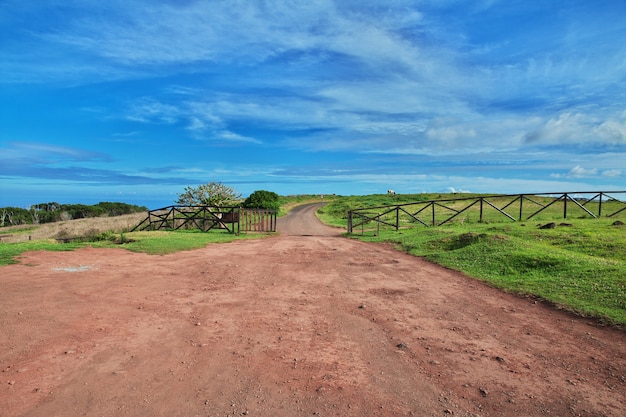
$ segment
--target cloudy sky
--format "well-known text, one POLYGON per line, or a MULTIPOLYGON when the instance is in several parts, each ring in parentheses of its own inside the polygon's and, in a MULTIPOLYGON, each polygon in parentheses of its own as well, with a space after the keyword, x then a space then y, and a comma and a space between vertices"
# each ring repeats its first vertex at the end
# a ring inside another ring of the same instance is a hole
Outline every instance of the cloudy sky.
POLYGON ((121 201, 155 208, 172 204, 183 188, 217 180, 246 195, 261 188, 283 194, 319 193, 347 195, 385 193, 389 188, 401 193, 461 191, 499 193, 626 190, 626 3, 622 0, 465 0, 267 0, 30 0, 0 0, 0 206, 21 206, 50 201, 92 204, 101 201, 121 201))

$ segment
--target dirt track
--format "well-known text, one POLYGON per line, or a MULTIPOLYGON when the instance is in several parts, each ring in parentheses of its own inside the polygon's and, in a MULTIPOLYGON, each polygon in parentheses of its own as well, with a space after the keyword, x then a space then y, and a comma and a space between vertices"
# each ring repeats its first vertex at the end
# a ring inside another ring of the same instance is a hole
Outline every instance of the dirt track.
POLYGON ((0 416, 448 416, 626 416, 626 333, 602 327, 535 302, 501 293, 462 275, 396 251, 389 246, 369 244, 338 237, 338 231, 323 226, 313 218, 311 206, 278 222, 281 236, 223 244, 165 256, 138 254, 118 249, 84 249, 72 252, 35 252, 22 255, 20 264, 0 268, 0 416))

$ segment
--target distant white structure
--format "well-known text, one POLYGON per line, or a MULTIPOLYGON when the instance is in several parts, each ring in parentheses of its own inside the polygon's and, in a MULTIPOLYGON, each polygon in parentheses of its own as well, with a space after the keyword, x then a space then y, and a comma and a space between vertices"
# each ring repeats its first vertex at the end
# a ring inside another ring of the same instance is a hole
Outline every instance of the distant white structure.
POLYGON ((387 190, 387 194, 391 195, 395 195, 396 194, 394 190, 387 190))

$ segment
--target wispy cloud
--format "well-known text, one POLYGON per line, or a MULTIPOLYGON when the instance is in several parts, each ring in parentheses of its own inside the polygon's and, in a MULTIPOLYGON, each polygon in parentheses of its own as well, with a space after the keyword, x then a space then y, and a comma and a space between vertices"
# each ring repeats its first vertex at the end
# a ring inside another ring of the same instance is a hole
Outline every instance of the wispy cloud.
POLYGON ((41 143, 19 142, 7 142, 4 147, 0 148, 0 161, 2 161, 2 166, 13 166, 21 164, 25 162, 34 163, 49 163, 84 162, 88 161, 95 162, 106 162, 111 160, 110 155, 100 152, 71 147, 41 143))
POLYGON ((96 185, 129 184, 155 184, 159 183, 168 184, 184 184, 189 182, 190 178, 158 176, 160 177, 138 175, 128 170, 116 169, 112 166, 108 168, 93 168, 84 165, 86 164, 103 163, 112 165, 113 159, 107 154, 76 148, 35 143, 10 142, 7 147, 0 149, 0 177, 11 178, 19 177, 28 178, 40 178, 46 181, 57 181, 62 180, 77 183, 90 183, 96 185))
POLYGON ((173 124, 180 120, 181 116, 181 110, 176 106, 162 103, 152 98, 145 97, 136 101, 126 116, 128 120, 143 123, 156 123, 173 124))
POLYGON ((614 178, 623 176, 623 171, 620 169, 611 169, 613 170, 608 170, 602 171, 602 176, 614 178))
POLYGON ((619 114, 612 114, 602 118, 598 114, 568 113, 561 113, 548 120, 536 130, 529 132, 526 138, 526 142, 530 144, 550 145, 561 144, 579 144, 590 145, 594 144, 617 145, 626 146, 626 111, 619 114))
POLYGON ((1 117, 7 133, 0 141, 3 175, 16 175, 19 164, 41 174, 69 178, 73 168, 79 178, 128 180, 201 181, 211 176, 245 182, 236 172, 248 173, 256 181, 321 182, 365 184, 363 191, 387 186, 400 190, 422 182, 427 190, 473 190, 528 185, 557 189, 564 185, 622 185, 625 177, 623 165, 626 146, 626 3, 619 0, 596 2, 527 2, 435 0, 344 1, 320 0, 305 2, 227 0, 203 1, 109 1, 31 2, 4 0, 0 16, 4 42, 0 52, 0 98, 15 112, 1 117), (224 168, 223 147, 237 149, 238 170, 224 168), (106 143, 106 151, 93 150, 106 143))
POLYGON ((577 165, 564 174, 558 173, 552 173, 550 177, 557 178, 597 178, 601 177, 610 178, 618 178, 623 176, 623 170, 617 169, 601 170, 597 168, 587 168, 577 165))

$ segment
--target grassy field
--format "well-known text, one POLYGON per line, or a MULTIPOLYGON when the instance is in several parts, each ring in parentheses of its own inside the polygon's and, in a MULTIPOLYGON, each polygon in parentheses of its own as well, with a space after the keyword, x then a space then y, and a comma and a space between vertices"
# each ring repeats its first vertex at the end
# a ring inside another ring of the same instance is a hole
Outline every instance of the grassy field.
MULTIPOLYGON (((505 291, 537 297, 583 316, 595 317, 607 323, 626 326, 626 227, 614 218, 579 218, 562 220, 562 205, 529 221, 514 222, 498 213, 488 213, 480 224, 476 212, 470 209, 443 226, 429 227, 414 222, 408 228, 409 222, 406 218, 399 231, 385 225, 381 230, 370 224, 361 236, 361 229, 356 230, 352 237, 372 242, 391 242, 402 250, 475 277, 505 291), (554 222, 554 228, 541 229, 547 222, 554 222)), ((392 205, 394 196, 367 196, 363 205, 358 198, 339 199, 323 208, 319 217, 332 225, 346 224, 345 208, 392 205)), ((457 204, 458 209, 466 207, 468 202, 457 204)), ((624 223, 624 211, 619 219, 624 223)), ((386 209, 379 209, 377 213, 384 213, 386 209)), ((395 212, 389 216, 395 218, 395 212)))

